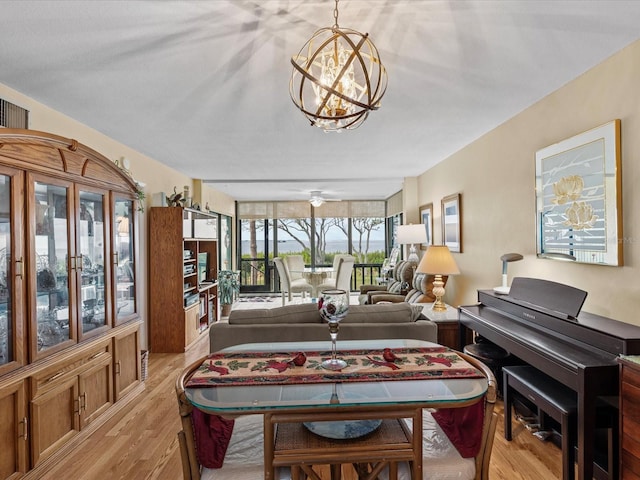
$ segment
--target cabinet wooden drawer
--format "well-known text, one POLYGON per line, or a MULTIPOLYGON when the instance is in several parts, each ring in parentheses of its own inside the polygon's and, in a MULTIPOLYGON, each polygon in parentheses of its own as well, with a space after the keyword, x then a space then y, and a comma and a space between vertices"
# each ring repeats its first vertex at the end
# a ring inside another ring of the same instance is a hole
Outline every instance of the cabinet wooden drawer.
POLYGON ((113 363, 110 355, 108 356, 104 355, 97 360, 88 364, 88 368, 79 375, 79 387, 80 409, 81 429, 97 418, 111 406, 114 400, 112 367, 113 363))
POLYGON ((623 480, 627 480, 640 479, 640 459, 623 448, 621 452, 622 468, 623 472, 622 476, 623 480))
POLYGON ((640 387, 634 385, 629 383, 623 382, 621 385, 621 406, 623 414, 626 417, 640 422, 640 402, 637 401, 640 399, 640 387))
POLYGON ((78 413, 79 413, 78 382, 76 377, 64 376, 51 382, 53 388, 48 388, 45 392, 32 400, 31 407, 32 464, 35 466, 40 461, 53 453, 62 445, 78 433, 80 428, 78 413))
POLYGON ((622 370, 622 374, 621 383, 627 383, 636 387, 640 388, 640 371, 638 371, 634 368, 629 366, 625 366, 622 370))
POLYGON ((111 341, 107 339, 99 344, 72 357, 67 362, 60 362, 44 369, 34 374, 31 378, 32 397, 36 397, 43 394, 50 389, 55 387, 57 381, 63 381, 69 378, 76 377, 79 371, 95 363, 102 363, 107 358, 112 359, 111 346, 111 341))
POLYGON ((138 327, 134 325, 134 329, 126 329, 114 338, 114 378, 115 400, 118 400, 137 387, 141 380, 141 371, 139 331, 138 327))
POLYGON ((640 442, 637 437, 637 432, 640 431, 640 424, 624 416, 622 418, 622 439, 621 437, 622 448, 640 459, 640 442))
POLYGON ((25 384, 23 380, 19 380, 0 386, 0 479, 17 478, 27 471, 27 464, 28 440, 29 435, 25 391, 25 384))

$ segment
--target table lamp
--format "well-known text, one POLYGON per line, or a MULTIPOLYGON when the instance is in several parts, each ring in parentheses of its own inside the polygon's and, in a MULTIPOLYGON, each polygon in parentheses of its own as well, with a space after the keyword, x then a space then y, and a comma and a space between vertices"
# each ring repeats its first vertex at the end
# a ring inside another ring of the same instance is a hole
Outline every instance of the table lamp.
POLYGON ((398 226, 397 237, 397 244, 410 245, 410 252, 407 261, 411 263, 415 266, 417 266, 420 260, 417 254, 415 244, 425 243, 427 241, 426 228, 423 224, 412 224, 408 225, 402 225, 398 226))
POLYGON ((444 275, 456 275, 460 273, 456 263, 448 247, 433 245, 429 246, 418 266, 416 272, 435 275, 432 291, 436 299, 432 307, 433 311, 446 311, 447 308, 442 299, 445 293, 444 284, 442 277, 444 275))
POLYGON ((501 256, 500 259, 503 263, 502 272, 502 285, 497 287, 493 289, 496 293, 505 295, 509 294, 510 288, 508 285, 507 270, 507 266, 509 262, 519 261, 523 259, 523 255, 516 253, 508 253, 501 256))

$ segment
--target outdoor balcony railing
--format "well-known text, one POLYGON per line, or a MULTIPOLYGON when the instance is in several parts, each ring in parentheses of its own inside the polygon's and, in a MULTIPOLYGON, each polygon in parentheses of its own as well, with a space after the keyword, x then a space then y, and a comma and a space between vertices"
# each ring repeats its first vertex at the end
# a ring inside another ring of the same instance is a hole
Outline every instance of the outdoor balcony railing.
MULTIPOLYGON (((279 281, 275 266, 270 261, 266 273, 264 259, 242 259, 240 268, 241 274, 241 293, 265 292, 272 293, 279 292, 279 281)), ((354 263, 353 273, 351 279, 351 290, 356 292, 361 284, 374 284, 378 283, 378 279, 381 275, 382 264, 376 263, 354 263)), ((331 265, 318 265, 318 267, 331 267, 331 265)))

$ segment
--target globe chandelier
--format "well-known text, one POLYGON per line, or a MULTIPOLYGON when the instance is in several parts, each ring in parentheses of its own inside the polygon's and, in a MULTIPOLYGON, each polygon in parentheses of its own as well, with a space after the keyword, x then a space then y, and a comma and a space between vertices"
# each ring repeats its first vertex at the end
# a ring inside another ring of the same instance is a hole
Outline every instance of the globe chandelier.
POLYGON ((345 129, 355 129, 365 121, 371 111, 378 109, 387 86, 387 73, 381 62, 378 50, 369 38, 368 33, 363 34, 352 29, 340 28, 338 24, 338 0, 335 0, 334 17, 335 22, 332 27, 319 29, 291 60, 293 68, 290 84, 290 94, 293 101, 311 123, 327 132, 340 132, 345 129))

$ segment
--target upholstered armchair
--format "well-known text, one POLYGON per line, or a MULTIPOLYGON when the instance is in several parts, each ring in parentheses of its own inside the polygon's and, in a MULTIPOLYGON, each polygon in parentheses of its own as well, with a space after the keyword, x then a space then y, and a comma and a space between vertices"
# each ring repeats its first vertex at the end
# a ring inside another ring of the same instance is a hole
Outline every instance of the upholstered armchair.
MULTIPOLYGON (((368 303, 372 304, 380 302, 386 302, 397 303, 401 302, 414 303, 431 303, 435 301, 435 296, 432 291, 433 289, 433 282, 436 276, 422 273, 418 273, 413 278, 410 290, 404 295, 385 292, 378 292, 374 291, 368 292, 368 303)), ((443 276, 443 281, 446 285, 447 277, 443 276)))
POLYGON ((400 261, 394 266, 391 277, 388 280, 386 285, 378 285, 364 284, 360 286, 360 290, 359 303, 362 304, 368 303, 369 294, 374 292, 379 293, 386 293, 400 295, 403 299, 407 292, 412 282, 414 270, 414 266, 410 263, 406 261, 400 261))

